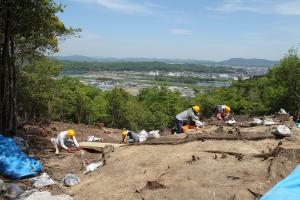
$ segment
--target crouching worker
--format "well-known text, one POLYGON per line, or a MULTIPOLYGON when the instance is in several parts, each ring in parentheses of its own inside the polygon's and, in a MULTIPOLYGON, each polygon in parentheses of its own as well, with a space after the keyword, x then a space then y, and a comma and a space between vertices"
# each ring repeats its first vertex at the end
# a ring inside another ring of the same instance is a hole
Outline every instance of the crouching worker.
POLYGON ((175 132, 178 133, 183 133, 182 126, 187 125, 191 125, 195 126, 197 120, 198 121, 199 121, 199 117, 198 116, 200 112, 200 106, 193 106, 193 107, 186 110, 176 115, 176 128, 175 132))
POLYGON ((217 120, 227 121, 230 114, 231 108, 229 106, 225 105, 218 105, 215 107, 214 116, 217 120))
POLYGON ((61 148, 65 150, 69 153, 73 152, 71 147, 75 145, 76 146, 78 151, 80 150, 80 147, 75 137, 75 131, 71 129, 70 129, 66 131, 64 131, 58 134, 57 138, 51 138, 51 141, 55 149, 55 154, 58 154, 59 152, 59 148, 61 148))
POLYGON ((124 129, 122 131, 122 143, 132 143, 139 142, 139 135, 131 131, 124 129))

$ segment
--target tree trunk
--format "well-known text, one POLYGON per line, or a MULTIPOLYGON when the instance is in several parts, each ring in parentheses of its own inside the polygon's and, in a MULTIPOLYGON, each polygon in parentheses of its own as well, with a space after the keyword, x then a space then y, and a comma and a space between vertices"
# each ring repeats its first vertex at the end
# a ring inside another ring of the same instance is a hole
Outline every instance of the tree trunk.
POLYGON ((298 111, 297 109, 298 112, 297 113, 296 120, 299 120, 300 118, 300 102, 298 105, 298 111))
POLYGON ((15 48, 14 37, 12 36, 10 37, 11 53, 11 58, 12 76, 12 114, 11 112, 12 118, 12 125, 11 129, 14 135, 15 133, 16 135, 17 127, 17 97, 16 80, 16 75, 17 71, 15 61, 16 61, 15 56, 15 48))
POLYGON ((5 134, 8 129, 7 118, 7 114, 9 110, 9 108, 7 108, 7 93, 9 92, 7 89, 7 72, 9 64, 8 62, 9 58, 9 43, 10 31, 9 33, 10 25, 10 16, 9 9, 6 14, 5 24, 4 35, 4 40, 2 50, 1 77, 1 84, 0 88, 1 92, 0 97, 0 110, 1 108, 0 117, 0 131, 5 134))

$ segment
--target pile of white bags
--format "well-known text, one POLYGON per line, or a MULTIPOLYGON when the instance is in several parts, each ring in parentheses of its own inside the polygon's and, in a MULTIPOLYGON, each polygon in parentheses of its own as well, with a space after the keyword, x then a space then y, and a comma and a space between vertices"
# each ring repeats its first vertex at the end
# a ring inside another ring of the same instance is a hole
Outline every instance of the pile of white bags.
POLYGON ((143 130, 138 134, 139 136, 139 142, 144 142, 148 139, 153 138, 158 138, 160 137, 159 130, 155 130, 148 132, 144 130, 143 130))

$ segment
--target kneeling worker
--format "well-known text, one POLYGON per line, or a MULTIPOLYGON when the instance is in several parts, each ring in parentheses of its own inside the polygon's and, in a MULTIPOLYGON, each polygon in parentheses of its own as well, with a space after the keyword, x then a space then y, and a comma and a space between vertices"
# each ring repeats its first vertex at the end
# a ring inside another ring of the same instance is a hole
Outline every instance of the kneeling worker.
POLYGON ((217 105, 215 108, 214 115, 216 118, 216 119, 224 121, 228 120, 228 118, 230 114, 231 108, 229 106, 225 105, 217 105))
POLYGON ((122 139, 121 143, 130 143, 139 142, 139 138, 138 134, 135 133, 131 131, 127 130, 124 128, 122 131, 122 139))
POLYGON ((193 125, 195 125, 196 121, 199 120, 199 117, 197 116, 200 112, 200 106, 193 106, 193 107, 186 110, 176 115, 176 133, 181 133, 183 132, 182 127, 183 126, 188 124, 193 125))
POLYGON ((58 154, 59 152, 58 145, 65 150, 70 153, 72 152, 71 146, 72 147, 74 144, 79 152, 80 148, 79 145, 75 137, 75 131, 71 129, 70 129, 66 131, 64 131, 58 134, 57 138, 51 138, 51 141, 55 149, 55 154, 58 154))

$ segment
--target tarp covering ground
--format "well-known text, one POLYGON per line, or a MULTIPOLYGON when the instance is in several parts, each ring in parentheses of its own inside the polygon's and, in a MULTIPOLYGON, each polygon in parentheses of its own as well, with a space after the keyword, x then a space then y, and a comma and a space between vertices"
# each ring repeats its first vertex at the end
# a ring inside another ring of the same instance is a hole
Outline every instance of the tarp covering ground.
POLYGON ((278 183, 269 191, 260 199, 262 200, 288 200, 299 200, 300 198, 300 165, 298 165, 292 172, 291 174, 284 179, 278 183))
POLYGON ((41 163, 31 158, 26 154, 19 149, 12 138, 4 137, 4 136, 0 134, 0 173, 3 175, 13 179, 20 179, 34 176, 41 171, 42 167, 41 163))

